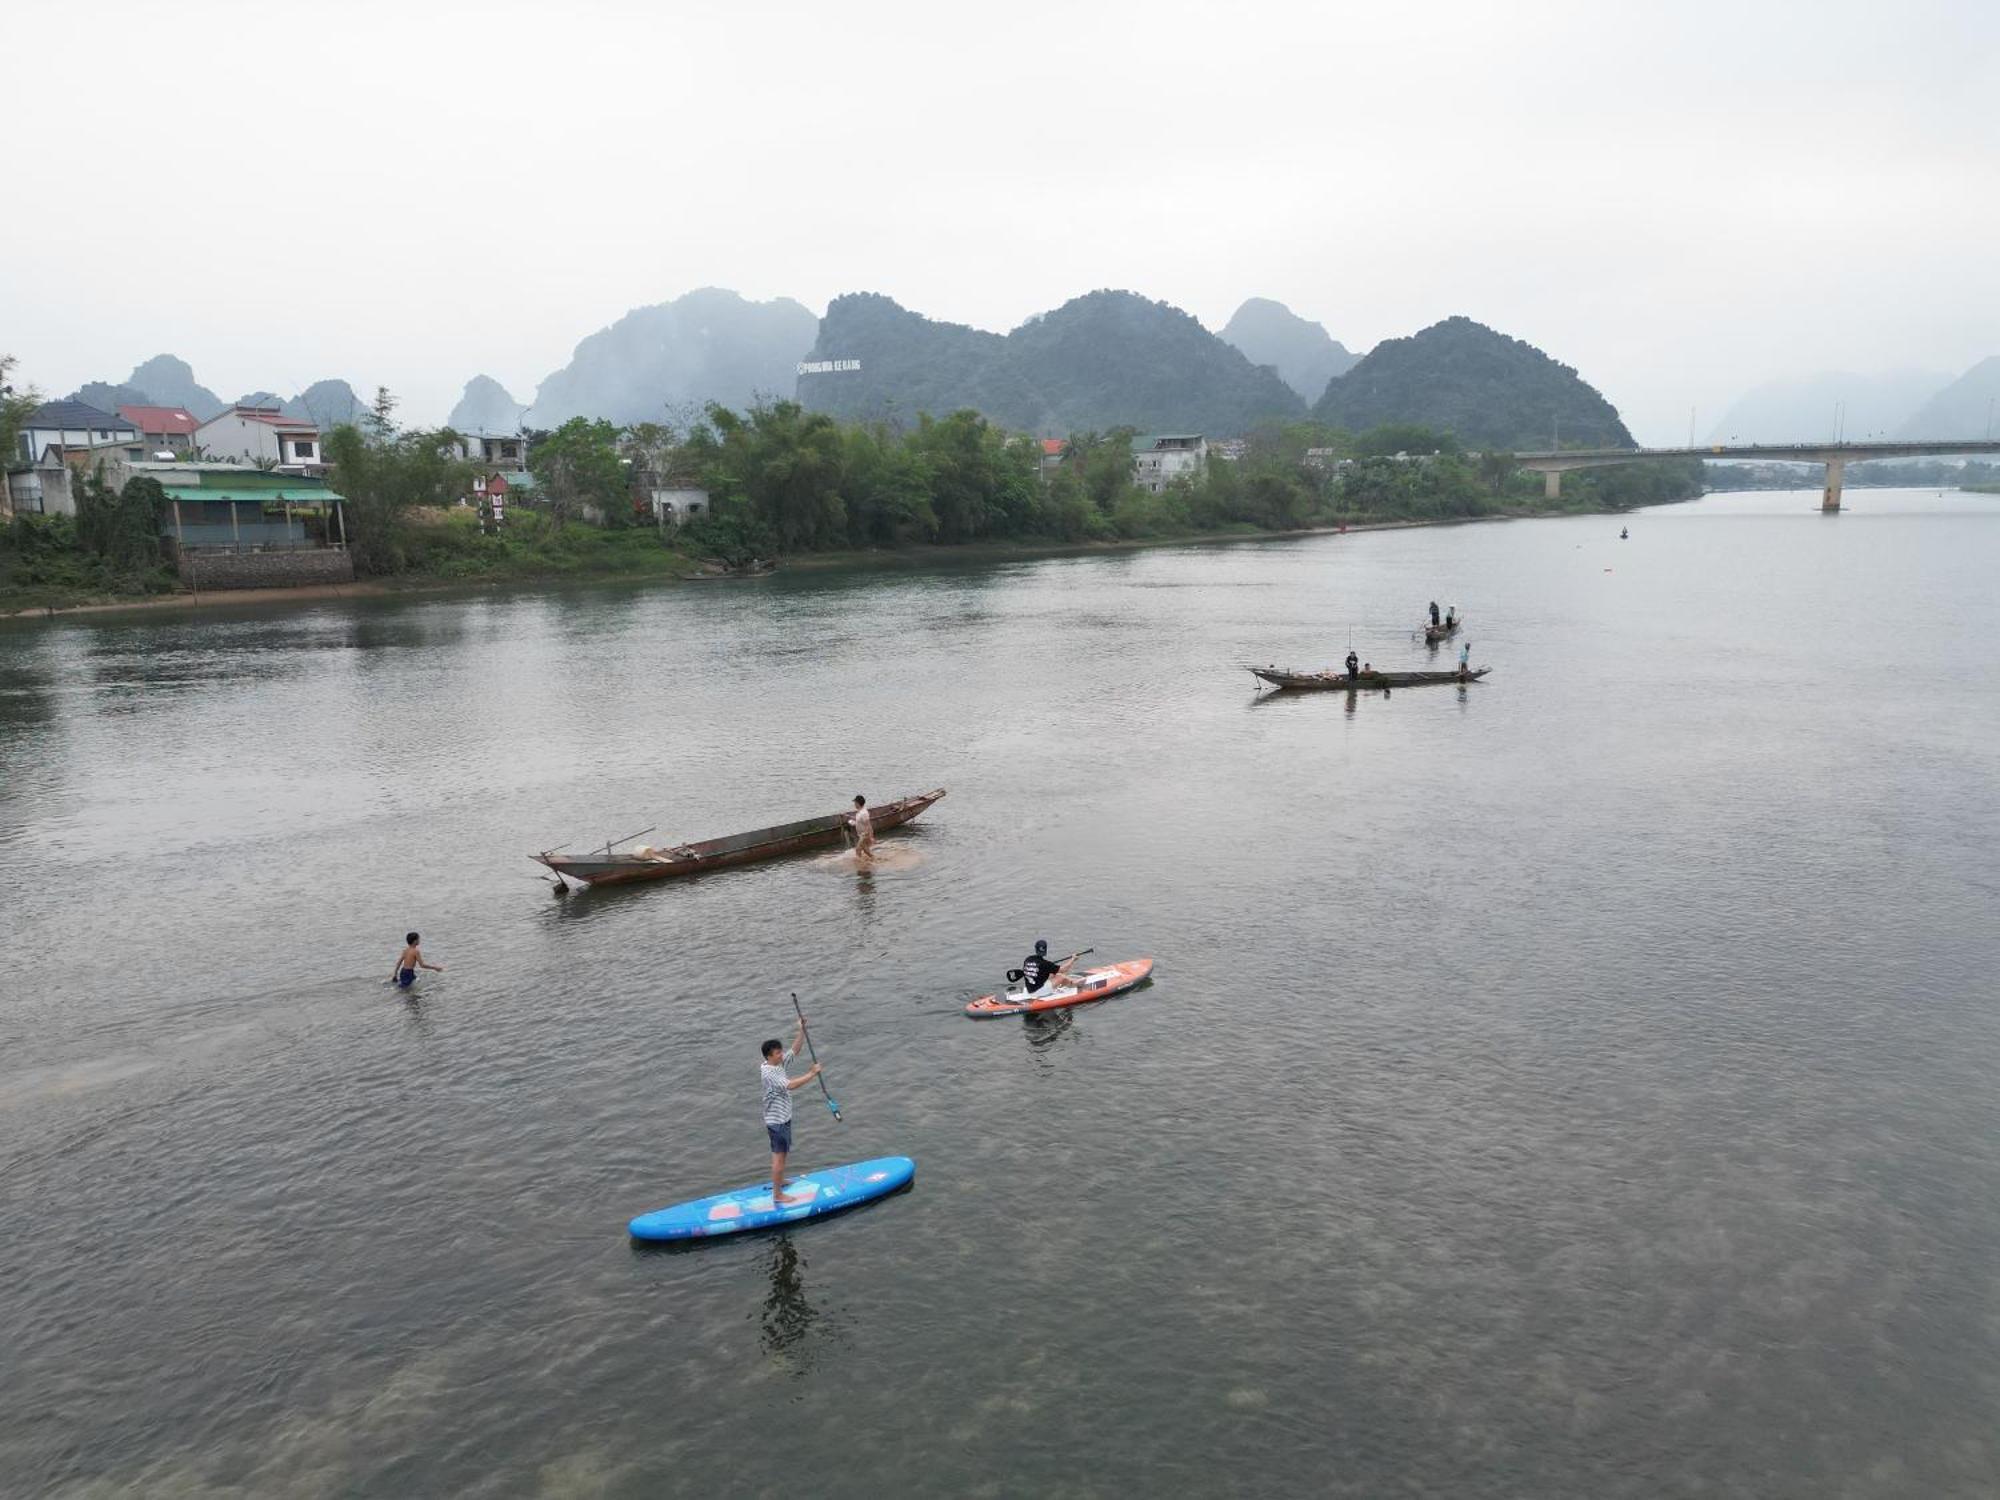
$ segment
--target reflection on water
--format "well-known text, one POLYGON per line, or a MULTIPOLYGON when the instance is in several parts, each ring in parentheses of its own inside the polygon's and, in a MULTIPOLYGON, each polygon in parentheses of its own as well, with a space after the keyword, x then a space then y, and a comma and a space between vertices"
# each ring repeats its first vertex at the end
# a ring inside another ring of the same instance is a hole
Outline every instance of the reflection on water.
POLYGON ((794 1376, 808 1375, 823 1358, 823 1344, 839 1340, 838 1320, 826 1318, 809 1296, 805 1275, 807 1264, 792 1230, 778 1231, 770 1242, 766 1263, 769 1286, 759 1314, 760 1340, 765 1353, 794 1376))
POLYGON ((1649 513, 1630 543, 1599 517, 871 573, 778 575, 751 588, 553 590, 0 626, 0 1329, 0 1488, 65 1496, 751 1493, 956 1494, 1944 1495, 1995 1489, 1993 1264, 2000 1255, 2000 1008, 1991 1004, 2000 867, 2000 499, 1866 492, 1866 510, 1822 520, 1814 496, 1723 496, 1649 513), (797 1098, 797 1168, 909 1153, 924 1191, 772 1237, 647 1256, 625 1250, 633 1213, 757 1180, 768 1164, 756 1044, 791 1029, 796 991, 845 1118, 797 1098), (709 835, 940 785, 952 792, 868 871, 805 858, 553 900, 530 851, 652 824, 709 835), (1409 627, 1431 597, 1466 608, 1495 675, 1476 686, 1268 697, 1245 713, 1243 661, 1429 663, 1409 627), (1161 961, 1153 987, 1012 1026, 962 1011, 1036 932, 1161 961), (395 938, 414 927, 451 973, 384 993, 395 938))

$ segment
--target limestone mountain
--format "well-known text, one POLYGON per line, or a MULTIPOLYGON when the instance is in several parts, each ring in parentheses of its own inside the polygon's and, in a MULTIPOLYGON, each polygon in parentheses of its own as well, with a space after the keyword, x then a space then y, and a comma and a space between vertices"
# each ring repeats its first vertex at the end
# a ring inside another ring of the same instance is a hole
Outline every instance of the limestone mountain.
POLYGON ((355 424, 372 414, 372 404, 362 401, 346 380, 328 379, 315 382, 297 395, 280 403, 286 416, 312 421, 323 433, 340 424, 355 424))
POLYGON ((1456 315, 1408 337, 1383 341, 1346 373, 1331 382, 1313 410, 1317 419, 1355 432, 1386 423, 1413 423, 1451 432, 1469 448, 1547 448, 1554 436, 1564 446, 1636 447, 1614 407, 1572 369, 1531 345, 1456 315))
POLYGON ((115 411, 119 405, 134 404, 184 408, 203 422, 225 410, 229 404, 195 380, 191 366, 172 354, 159 354, 138 365, 123 383, 91 382, 80 388, 71 399, 83 400, 106 411, 115 411))
POLYGON ((570 363, 543 380, 524 420, 532 428, 552 428, 575 416, 605 418, 620 424, 664 419, 671 409, 701 406, 712 400, 740 410, 761 397, 788 395, 794 388, 797 364, 812 346, 819 322, 807 308, 788 297, 756 303, 726 289, 703 288, 666 303, 636 309, 578 343, 570 363))
POLYGON ((459 400, 451 411, 447 425, 461 433, 511 434, 520 431, 527 406, 517 402, 499 382, 481 373, 468 381, 459 400))
POLYGON ((1220 337, 1243 353, 1253 364, 1270 366, 1307 403, 1315 402, 1323 393, 1329 381, 1350 369, 1360 358, 1331 336, 1321 324, 1300 317, 1282 303, 1255 296, 1244 301, 1221 331, 1220 337))
POLYGON ((1733 401, 1705 435, 1710 443, 1790 443, 1832 439, 1837 425, 1850 437, 1883 436, 1897 431, 1949 378, 1941 372, 1905 371, 1870 374, 1827 372, 1772 380, 1752 389, 1733 401))
POLYGON ((1984 439, 1989 436, 2000 437, 2000 355, 1984 359, 1925 401, 1902 425, 1898 435, 1911 439, 1944 438, 1984 439))
POLYGON ((834 299, 808 361, 835 365, 858 359, 859 367, 801 374, 797 394, 804 405, 845 418, 913 417, 971 407, 1006 428, 1051 435, 1128 425, 1151 431, 1198 431, 1220 436, 1243 433, 1264 420, 1299 416, 1303 404, 1273 371, 1258 367, 1183 311, 1127 291, 1099 290, 1030 319, 1005 336, 925 318, 878 294, 855 294, 834 299))

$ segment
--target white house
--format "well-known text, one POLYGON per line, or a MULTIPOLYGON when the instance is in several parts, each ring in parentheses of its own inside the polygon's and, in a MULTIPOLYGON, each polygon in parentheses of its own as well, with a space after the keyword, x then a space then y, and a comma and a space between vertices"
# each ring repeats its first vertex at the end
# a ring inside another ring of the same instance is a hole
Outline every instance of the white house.
POLYGON ((1164 435, 1135 438, 1133 444, 1135 485, 1158 494, 1177 478, 1199 474, 1206 463, 1208 446, 1202 434, 1164 435))
POLYGON ((459 449, 462 457, 504 471, 519 471, 525 468, 527 442, 520 433, 505 434, 481 432, 460 434, 459 449))
POLYGON ((50 449, 62 450, 140 441, 140 432, 128 420, 79 401, 57 401, 44 404, 32 413, 21 433, 19 453, 11 456, 38 466, 48 457, 50 449))
POLYGON ((315 423, 285 416, 279 408, 237 406, 198 426, 193 435, 194 444, 207 460, 245 462, 279 468, 317 471, 326 463, 315 423))

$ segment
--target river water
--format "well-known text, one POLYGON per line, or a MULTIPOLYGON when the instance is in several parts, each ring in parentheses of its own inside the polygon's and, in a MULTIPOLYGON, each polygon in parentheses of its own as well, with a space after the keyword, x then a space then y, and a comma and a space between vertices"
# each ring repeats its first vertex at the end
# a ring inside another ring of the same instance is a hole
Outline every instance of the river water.
POLYGON ((1999 496, 1853 490, 1839 518, 1805 494, 1724 495, 1617 519, 1585 517, 661 589, 548 591, 91 618, 0 630, 0 1488, 10 1495, 547 1496, 697 1494, 1704 1496, 1969 1495, 2000 1491, 2000 1006, 1999 496), (646 1254, 623 1234, 630 1215, 763 1173, 756 1044, 787 1029, 799 992, 846 1121, 799 1093, 798 1166, 904 1152, 919 1162, 912 1192, 787 1234, 646 1254), (872 877, 810 859, 556 901, 524 855, 660 825, 652 843, 705 837, 943 785, 951 790, 872 877), (1159 962, 1152 986, 1046 1026, 960 1016, 1036 939, 1159 962), (1256 700, 1243 661, 1325 665, 1348 649, 1392 669, 1425 663, 1410 630, 1431 597, 1466 613, 1479 685, 1256 700), (405 999, 383 983, 407 927, 446 968, 405 999))

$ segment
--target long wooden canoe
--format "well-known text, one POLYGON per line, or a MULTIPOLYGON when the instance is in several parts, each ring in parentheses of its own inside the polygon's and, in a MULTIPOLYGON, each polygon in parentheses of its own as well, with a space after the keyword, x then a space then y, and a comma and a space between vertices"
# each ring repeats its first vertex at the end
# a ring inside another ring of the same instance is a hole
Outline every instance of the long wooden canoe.
MULTIPOLYGON (((629 851, 615 853, 610 846, 591 854, 576 856, 547 851, 529 856, 561 877, 593 885, 608 885, 671 878, 760 861, 811 849, 839 845, 845 840, 849 814, 840 812, 725 837, 667 847, 639 846, 629 851)), ((910 822, 947 793, 941 788, 869 809, 873 828, 879 833, 910 822)))
POLYGON ((1362 672, 1352 676, 1336 672, 1305 673, 1282 670, 1272 667, 1249 667, 1256 677, 1281 691, 1376 691, 1394 688, 1447 683, 1470 683, 1484 677, 1492 669, 1484 667, 1468 671, 1362 672))

